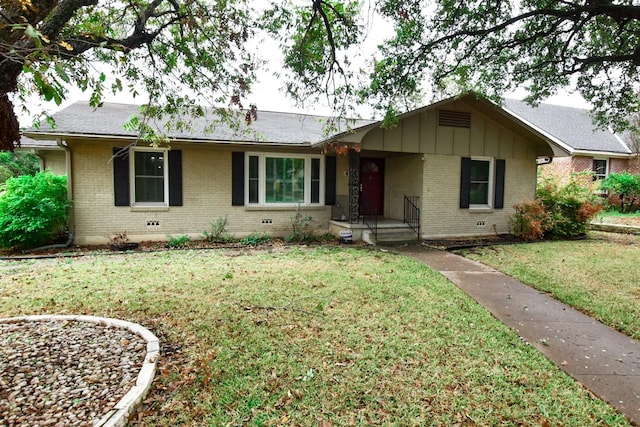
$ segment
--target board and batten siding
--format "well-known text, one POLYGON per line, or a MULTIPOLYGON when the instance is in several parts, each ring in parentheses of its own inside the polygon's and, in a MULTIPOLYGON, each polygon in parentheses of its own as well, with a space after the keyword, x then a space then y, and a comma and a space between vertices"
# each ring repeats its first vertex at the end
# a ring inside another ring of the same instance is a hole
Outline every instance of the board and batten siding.
POLYGON ((457 156, 480 156, 500 158, 528 158, 534 160, 538 155, 533 146, 526 141, 522 136, 515 134, 478 110, 470 108, 464 108, 448 105, 445 109, 452 110, 458 108, 462 111, 471 112, 471 128, 463 128, 443 126, 438 126, 437 120, 438 112, 436 108, 404 118, 396 127, 389 129, 377 128, 368 133, 362 140, 362 150, 375 151, 448 155, 457 156))

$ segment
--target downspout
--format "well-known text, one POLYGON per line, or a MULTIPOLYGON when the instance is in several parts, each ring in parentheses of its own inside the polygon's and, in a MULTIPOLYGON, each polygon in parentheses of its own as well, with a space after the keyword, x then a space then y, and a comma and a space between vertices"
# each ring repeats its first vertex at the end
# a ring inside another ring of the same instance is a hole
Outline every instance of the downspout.
MULTIPOLYGON (((67 181, 67 197, 69 201, 73 201, 72 176, 71 152, 66 142, 63 142, 61 137, 56 139, 57 145, 65 151, 65 162, 67 181)), ((55 244, 44 246, 38 248, 22 251, 23 253, 27 253, 50 249, 67 248, 73 243, 74 237, 74 209, 72 204, 69 211, 68 223, 69 235, 66 243, 55 244)))
POLYGON ((67 197, 70 203, 71 203, 69 211, 68 224, 69 234, 68 239, 66 243, 66 247, 70 246, 73 242, 74 238, 74 231, 75 225, 74 220, 74 216, 73 195, 72 170, 72 162, 71 151, 66 142, 59 137, 57 141, 58 146, 62 148, 65 152, 65 161, 67 181, 67 197))

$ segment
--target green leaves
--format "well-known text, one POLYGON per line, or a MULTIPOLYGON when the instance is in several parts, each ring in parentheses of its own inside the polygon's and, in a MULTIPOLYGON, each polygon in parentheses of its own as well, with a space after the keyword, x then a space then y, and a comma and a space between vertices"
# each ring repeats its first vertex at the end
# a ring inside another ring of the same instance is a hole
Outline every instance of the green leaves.
POLYGON ((628 172, 624 172, 620 173, 612 173, 600 183, 600 188, 619 196, 620 200, 620 212, 629 212, 635 202, 640 196, 640 176, 632 174, 628 172))
MULTIPOLYGON (((134 0, 125 4, 110 0, 98 3, 90 0, 79 2, 69 9, 68 0, 62 0, 58 8, 56 3, 39 5, 37 15, 29 9, 15 11, 19 16, 8 17, 17 22, 30 22, 18 31, 0 32, 4 44, 0 49, 0 73, 7 78, 0 83, 0 94, 18 89, 18 96, 23 101, 35 95, 59 105, 73 86, 89 92, 91 106, 100 105, 107 89, 112 93, 127 90, 134 95, 145 94, 155 107, 155 113, 178 117, 197 116, 199 112, 195 105, 207 105, 240 107, 255 78, 254 70, 256 59, 248 53, 246 44, 251 36, 259 12, 249 6, 245 0, 190 0, 170 1, 134 0), (187 107, 178 112, 176 105, 187 107)), ((181 119, 166 121, 181 127, 181 119)))
POLYGON ((357 1, 322 0, 302 5, 295 2, 287 1, 268 9, 260 22, 262 28, 278 41, 284 54, 283 66, 288 73, 285 85, 288 95, 301 104, 312 103, 324 97, 332 107, 340 112, 345 112, 345 101, 351 100, 354 92, 353 80, 355 72, 351 65, 353 58, 358 56, 358 51, 354 49, 361 40, 363 29, 360 5, 357 1))
POLYGON ((39 40, 40 38, 39 34, 37 32, 30 23, 29 25, 26 26, 25 31, 25 35, 30 38, 35 40, 39 40))
POLYGON ((375 68, 370 80, 370 88, 362 92, 365 98, 373 98, 381 109, 398 104, 416 89, 416 83, 429 84, 434 92, 450 96, 466 90, 476 91, 492 99, 497 99, 506 92, 525 87, 529 92, 529 100, 535 103, 573 84, 584 98, 594 104, 598 123, 602 125, 610 124, 619 129, 628 126, 628 114, 638 110, 637 94, 640 89, 638 67, 634 64, 637 48, 640 44, 640 5, 625 6, 540 0, 517 2, 498 2, 441 0, 435 4, 422 0, 385 0, 379 4, 379 11, 394 22, 396 33, 381 46, 379 62, 393 58, 396 67, 375 68))
POLYGON ((62 236, 66 230, 68 210, 71 203, 67 200, 66 176, 55 176, 46 170, 33 175, 25 175, 8 179, 4 185, 3 191, 0 196, 0 246, 7 248, 13 247, 26 248, 32 248, 49 243, 62 236))

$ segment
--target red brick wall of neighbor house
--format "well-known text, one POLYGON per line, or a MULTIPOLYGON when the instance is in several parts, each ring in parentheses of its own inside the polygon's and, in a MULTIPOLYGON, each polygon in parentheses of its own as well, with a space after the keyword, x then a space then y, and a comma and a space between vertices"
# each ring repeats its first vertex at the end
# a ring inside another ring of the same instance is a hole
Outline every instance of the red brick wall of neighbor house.
POLYGON ((629 172, 633 174, 640 175, 640 155, 639 155, 627 160, 628 164, 627 165, 629 172))
POLYGON ((630 164, 629 159, 618 159, 612 158, 609 162, 609 173, 618 173, 626 171, 628 171, 632 173, 630 169, 630 164))
POLYGON ((640 175, 640 158, 636 157, 626 159, 610 159, 609 166, 609 173, 619 173, 627 171, 632 174, 640 175))
POLYGON ((569 157, 554 157, 551 163, 539 166, 539 177, 543 179, 552 179, 562 185, 566 184, 568 181, 572 171, 572 159, 569 157))
MULTIPOLYGON (((551 178, 561 185, 567 184, 571 175, 577 173, 585 171, 590 172, 593 168, 593 157, 581 156, 575 156, 573 157, 557 157, 553 159, 552 163, 540 166, 539 177, 543 179, 551 178)), ((609 173, 618 173, 626 171, 636 175, 640 174, 640 156, 627 159, 609 158, 609 173)), ((587 186, 592 184, 591 179, 588 175, 584 175, 585 182, 583 183, 587 186)))
POLYGON ((572 159, 572 165, 571 172, 576 173, 586 171, 593 171, 593 157, 578 156, 574 156, 572 159))

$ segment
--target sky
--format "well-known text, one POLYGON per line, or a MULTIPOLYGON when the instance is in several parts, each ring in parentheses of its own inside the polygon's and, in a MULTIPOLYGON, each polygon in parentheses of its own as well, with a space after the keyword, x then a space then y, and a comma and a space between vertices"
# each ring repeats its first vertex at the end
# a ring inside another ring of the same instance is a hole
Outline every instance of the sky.
MULTIPOLYGON (((267 40, 257 40, 252 50, 260 53, 261 58, 267 59, 266 66, 257 72, 258 82, 253 85, 253 92, 243 100, 244 105, 255 104, 259 110, 301 113, 311 113, 319 115, 333 115, 328 105, 316 104, 302 108, 296 105, 281 89, 281 81, 272 74, 279 69, 279 65, 282 61, 282 54, 274 42, 267 40)), ((391 26, 378 15, 369 14, 365 27, 367 32, 365 42, 359 48, 357 52, 365 60, 373 55, 378 45, 393 32, 391 26)), ((51 114, 79 100, 88 101, 90 96, 90 92, 82 92, 76 87, 70 89, 66 99, 59 107, 52 102, 45 102, 35 98, 28 104, 28 108, 35 113, 44 110, 51 114)), ((564 91, 542 102, 581 108, 591 108, 581 96, 564 91)), ((104 102, 114 102, 142 105, 147 99, 140 97, 134 98, 126 92, 122 92, 115 95, 107 92, 104 98, 104 102)), ((373 109, 369 106, 363 106, 355 110, 363 118, 373 118, 373 109)), ((507 98, 523 99, 527 93, 523 90, 512 93, 506 94, 507 98)), ((19 118, 21 126, 26 127, 31 126, 31 117, 21 114, 19 118)), ((109 88, 109 80, 105 86, 109 88)), ((425 106, 430 102, 425 101, 425 106)))
MULTIPOLYGON (((258 73, 259 81, 254 85, 253 92, 247 96, 244 101, 245 105, 254 104, 258 107, 258 110, 313 114, 318 115, 331 115, 332 111, 328 106, 319 104, 302 108, 296 105, 281 89, 278 79, 272 76, 272 70, 265 69, 258 73)), ((71 89, 67 98, 59 107, 52 102, 42 102, 35 100, 28 106, 35 112, 44 110, 51 114, 78 101, 89 101, 90 92, 82 92, 78 89, 71 89)), ((591 106, 578 94, 574 94, 564 91, 543 101, 547 103, 587 109, 591 106)), ((135 104, 141 104, 146 100, 140 97, 134 98, 125 92, 114 95, 109 93, 105 95, 104 102, 135 104)), ((370 106, 364 106, 357 111, 364 118, 373 118, 373 112, 370 106)), ((506 95, 507 98, 521 99, 526 96, 526 91, 520 90, 506 95)), ((21 126, 30 126, 30 117, 23 115, 19 116, 21 126)))
MULTIPOLYGON (((331 115, 332 111, 327 105, 317 105, 309 106, 305 109, 295 105, 282 91, 278 79, 272 76, 272 70, 262 70, 259 74, 259 82, 254 85, 253 93, 246 97, 245 105, 254 104, 262 111, 274 111, 321 115, 331 115)), ((48 103, 37 101, 30 105, 31 111, 38 112, 44 109, 51 114, 80 100, 89 101, 90 92, 83 93, 78 89, 72 89, 67 99, 58 107, 52 101, 48 103)), ((579 95, 566 92, 562 92, 543 101, 542 102, 578 108, 590 109, 590 105, 579 95)), ((145 100, 139 97, 135 98, 124 92, 116 95, 106 94, 104 101, 119 103, 142 104, 145 100)), ((364 106, 357 111, 362 118, 373 118, 372 107, 364 106)), ((507 94, 506 98, 523 99, 526 95, 526 91, 522 90, 507 94)), ((30 127, 31 119, 24 115, 19 115, 20 124, 24 127, 30 127)))

